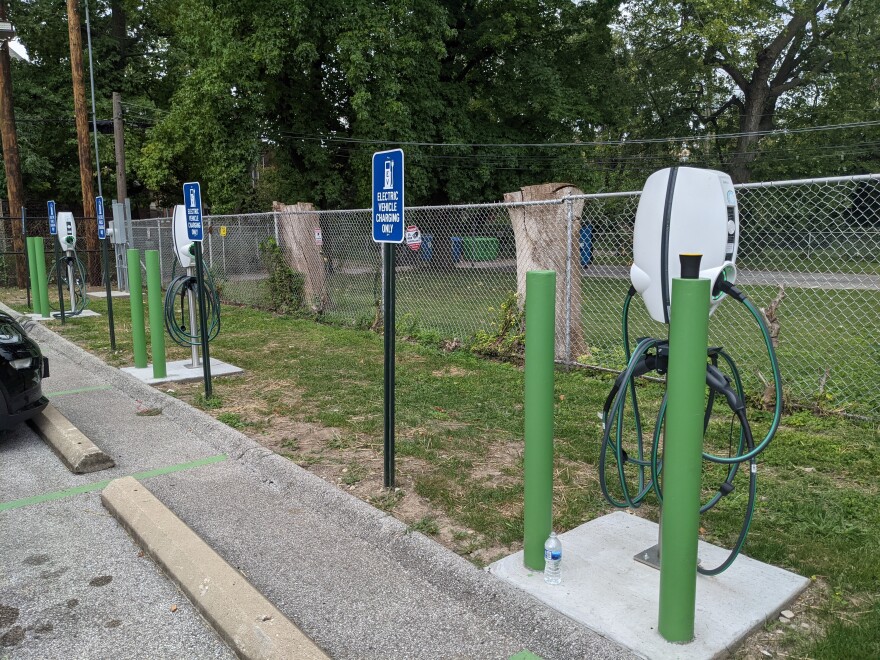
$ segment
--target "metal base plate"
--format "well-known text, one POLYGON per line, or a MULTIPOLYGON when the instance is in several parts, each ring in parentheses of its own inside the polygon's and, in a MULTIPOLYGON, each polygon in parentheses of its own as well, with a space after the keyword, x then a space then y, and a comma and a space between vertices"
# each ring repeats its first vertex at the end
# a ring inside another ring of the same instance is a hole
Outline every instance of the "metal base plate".
POLYGON ((633 558, 636 561, 656 569, 660 570, 660 545, 658 543, 645 550, 634 555, 633 558))

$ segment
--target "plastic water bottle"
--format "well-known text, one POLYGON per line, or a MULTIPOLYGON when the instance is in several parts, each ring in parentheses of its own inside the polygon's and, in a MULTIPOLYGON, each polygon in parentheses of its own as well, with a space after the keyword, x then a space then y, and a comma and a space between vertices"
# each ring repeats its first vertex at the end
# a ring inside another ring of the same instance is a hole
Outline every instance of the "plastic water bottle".
POLYGON ((544 546, 544 556, 545 560, 544 579, 546 583, 555 585, 561 583, 561 572, 560 567, 562 555, 562 548, 561 543, 555 532, 552 531, 544 546))

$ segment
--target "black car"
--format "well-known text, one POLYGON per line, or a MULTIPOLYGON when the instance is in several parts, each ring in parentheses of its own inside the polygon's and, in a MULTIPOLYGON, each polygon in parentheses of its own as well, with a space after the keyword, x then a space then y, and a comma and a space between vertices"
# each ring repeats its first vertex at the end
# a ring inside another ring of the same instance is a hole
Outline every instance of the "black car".
POLYGON ((14 318, 0 311, 0 394, 0 430, 7 429, 29 419, 43 410, 49 402, 42 393, 41 386, 42 379, 48 376, 48 360, 43 357, 39 347, 26 333, 25 329, 14 318))

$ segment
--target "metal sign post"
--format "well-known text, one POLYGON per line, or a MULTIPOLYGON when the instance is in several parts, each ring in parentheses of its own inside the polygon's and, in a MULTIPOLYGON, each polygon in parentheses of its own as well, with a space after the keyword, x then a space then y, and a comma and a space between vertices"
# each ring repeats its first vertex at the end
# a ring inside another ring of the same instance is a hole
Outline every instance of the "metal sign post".
POLYGON ((63 295, 62 278, 63 270, 62 270, 58 239, 57 238, 57 221, 56 206, 54 201, 48 201, 47 205, 48 209, 49 228, 53 243, 54 258, 56 266, 56 277, 58 290, 60 317, 63 326, 66 322, 63 295))
POLYGON ((205 398, 210 399, 212 394, 209 347, 204 286, 204 269, 202 251, 202 243, 204 235, 200 186, 199 182, 188 182, 183 185, 184 204, 185 206, 188 238, 195 243, 196 276, 197 284, 200 331, 203 370, 205 387, 205 398))
MULTIPOLYGON (((21 208, 21 229, 23 253, 25 261, 25 286, 27 298, 27 305, 29 309, 32 307, 31 298, 31 283, 30 274, 29 253, 27 245, 26 216, 26 209, 23 205, 21 208)), ((49 202, 50 208, 54 208, 54 202, 49 202)))
POLYGON ((383 244, 384 352, 384 487, 393 488, 395 484, 394 408, 395 398, 395 286, 396 245, 404 241, 404 152, 400 149, 373 153, 372 162, 372 203, 373 237, 374 242, 383 244))
POLYGON ((106 290, 106 298, 108 314, 109 332, 111 352, 116 350, 115 337, 115 331, 109 269, 109 255, 107 243, 106 226, 103 197, 99 195, 96 199, 96 209, 98 236, 102 243, 103 272, 106 290))

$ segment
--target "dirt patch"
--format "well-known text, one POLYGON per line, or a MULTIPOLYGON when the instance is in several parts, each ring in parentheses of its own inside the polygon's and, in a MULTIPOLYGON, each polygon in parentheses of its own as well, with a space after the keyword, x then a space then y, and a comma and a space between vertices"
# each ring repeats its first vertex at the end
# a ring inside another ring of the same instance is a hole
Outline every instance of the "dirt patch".
POLYGON ((787 649, 799 642, 817 640, 824 636, 824 627, 819 623, 817 613, 829 599, 830 590, 826 582, 816 578, 799 597, 784 610, 793 614, 791 618, 780 616, 767 622, 764 627, 746 638, 732 656, 737 660, 763 660, 769 657, 789 657, 787 649))
POLYGON ((444 367, 443 369, 433 371, 432 375, 436 377, 461 377, 471 375, 473 372, 453 365, 453 366, 444 367))

